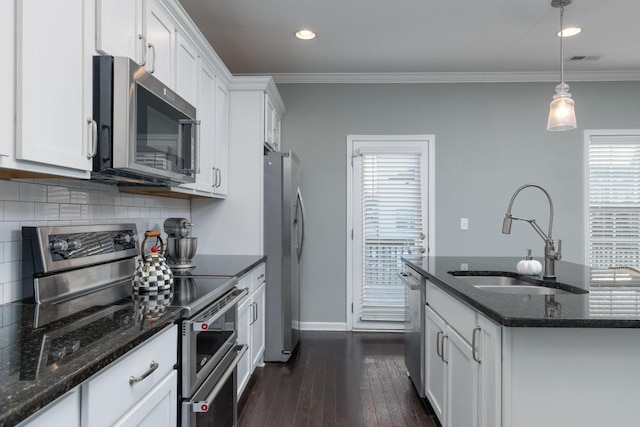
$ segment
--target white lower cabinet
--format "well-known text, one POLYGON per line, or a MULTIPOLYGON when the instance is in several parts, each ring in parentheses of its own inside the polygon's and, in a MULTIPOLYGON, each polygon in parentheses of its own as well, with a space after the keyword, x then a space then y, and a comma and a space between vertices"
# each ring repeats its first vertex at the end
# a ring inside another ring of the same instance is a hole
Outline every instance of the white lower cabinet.
POLYGON ((427 305, 425 313, 425 336, 426 354, 425 379, 426 395, 443 427, 501 427, 501 327, 463 304, 428 282, 427 287, 427 305))
POLYGON ((132 420, 142 420, 147 417, 163 421, 153 424, 143 424, 141 425, 168 426, 176 424, 177 386, 177 376, 174 368, 177 362, 177 326, 173 325, 144 344, 121 358, 81 385, 82 389, 82 425, 93 427, 112 426, 115 422, 122 426, 129 425, 138 425, 132 420), (155 404, 159 399, 168 402, 170 398, 172 403, 169 408, 159 407, 155 404))
POLYGON ((177 422, 177 401, 178 397, 177 382, 177 371, 174 370, 158 384, 121 418, 114 425, 114 427, 125 427, 129 426, 144 427, 168 427, 175 426, 177 422))
POLYGON ((428 306, 426 307, 425 328, 425 343, 426 347, 425 352, 426 365, 425 374, 426 376, 425 381, 426 395, 438 419, 442 421, 445 413, 445 381, 446 377, 445 372, 446 365, 441 356, 441 339, 444 334, 446 323, 428 306))
POLYGON ((240 398, 255 368, 262 365, 265 345, 265 292, 266 288, 265 275, 265 264, 261 264, 239 280, 238 288, 249 288, 249 293, 238 307, 238 343, 248 345, 248 350, 239 363, 237 368, 238 384, 237 397, 240 398))
POLYGON ((80 427, 80 385, 57 399, 35 414, 19 424, 18 427, 80 427))

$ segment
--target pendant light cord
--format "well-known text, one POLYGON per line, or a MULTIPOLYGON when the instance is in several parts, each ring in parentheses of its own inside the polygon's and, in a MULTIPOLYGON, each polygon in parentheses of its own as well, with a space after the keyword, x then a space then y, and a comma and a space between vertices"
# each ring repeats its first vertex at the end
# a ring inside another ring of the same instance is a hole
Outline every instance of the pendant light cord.
POLYGON ((561 74, 561 85, 564 86, 564 63, 563 56, 564 58, 563 51, 563 40, 564 36, 563 31, 563 19, 564 9, 564 5, 563 1, 560 5, 560 52, 561 74))

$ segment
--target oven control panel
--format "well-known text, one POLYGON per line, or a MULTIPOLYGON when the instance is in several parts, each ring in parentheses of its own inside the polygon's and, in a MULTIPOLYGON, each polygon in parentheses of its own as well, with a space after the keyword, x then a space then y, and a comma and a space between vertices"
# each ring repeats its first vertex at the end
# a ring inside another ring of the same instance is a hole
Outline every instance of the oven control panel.
POLYGON ((118 252, 136 248, 136 244, 138 239, 135 230, 119 230, 115 231, 88 232, 65 234, 53 234, 48 236, 49 244, 49 250, 54 261, 83 258, 95 255, 118 252))

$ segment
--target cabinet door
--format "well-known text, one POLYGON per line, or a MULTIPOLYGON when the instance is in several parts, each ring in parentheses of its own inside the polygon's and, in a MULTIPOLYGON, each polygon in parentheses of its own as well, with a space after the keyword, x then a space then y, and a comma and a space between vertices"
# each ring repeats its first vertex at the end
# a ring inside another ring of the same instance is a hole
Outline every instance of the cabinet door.
POLYGON ((177 401, 178 397, 177 386, 177 371, 175 369, 168 375, 147 394, 139 401, 121 418, 112 425, 115 427, 126 427, 130 426, 143 427, 172 427, 176 426, 177 418, 177 401))
POLYGON ((274 121, 273 125, 274 139, 273 143, 275 151, 281 151, 281 118, 274 109, 274 121))
POLYGON ((269 145, 273 146, 274 142, 274 131, 273 133, 274 126, 275 108, 273 104, 268 95, 265 94, 265 116, 264 120, 265 124, 264 137, 264 141, 269 145))
POLYGON ((480 315, 478 317, 478 328, 474 333, 476 337, 476 358, 481 361, 479 367, 478 394, 478 427, 501 427, 501 398, 502 394, 501 389, 501 347, 502 349, 501 339, 502 327, 480 315))
POLYGON ((123 56, 131 58, 140 64, 144 63, 146 52, 146 39, 143 28, 143 0, 96 0, 96 50, 105 54, 115 56, 123 56))
POLYGON ((218 78, 216 78, 216 88, 215 103, 216 107, 215 116, 215 133, 214 156, 214 166, 216 169, 217 179, 214 179, 215 184, 214 191, 217 195, 224 197, 228 192, 228 150, 229 128, 229 93, 226 84, 218 78))
POLYGON ((76 387, 42 409, 18 425, 18 427, 80 427, 80 398, 79 387, 76 387))
POLYGON ((17 3, 17 83, 16 87, 17 97, 16 158, 87 171, 92 169, 92 162, 89 158, 92 127, 90 120, 92 116, 92 80, 93 24, 93 3, 82 0, 51 1, 47 0, 22 0, 17 3))
POLYGON ((262 364, 262 362, 265 346, 265 294, 266 284, 262 283, 255 292, 253 296, 254 313, 254 318, 251 330, 252 338, 251 337, 252 372, 258 366, 262 364))
POLYGON ((456 427, 460 426, 471 427, 477 427, 477 385, 479 364, 472 357, 472 347, 454 330, 448 325, 445 332, 444 355, 447 366, 446 395, 446 413, 444 425, 450 427, 456 427))
POLYGON ((174 73, 173 68, 175 52, 175 43, 176 25, 173 18, 159 0, 147 0, 147 11, 145 15, 146 20, 147 42, 147 54, 146 69, 156 77, 168 86, 174 88, 174 73))
POLYGON ((196 189, 203 192, 210 193, 214 192, 214 183, 215 173, 213 164, 214 160, 215 128, 215 114, 216 76, 212 66, 202 56, 199 62, 198 87, 197 114, 200 121, 200 145, 199 172, 196 177, 196 183, 184 184, 184 187, 196 189))
POLYGON ((237 398, 239 399, 247 384, 252 373, 251 364, 251 331, 250 333, 252 317, 252 301, 248 295, 238 307, 238 344, 245 344, 249 346, 249 350, 244 355, 237 366, 237 398))
POLYGON ((14 68, 15 34, 15 1, 2 1, 0 4, 0 39, 4 41, 0 45, 0 57, 7 61, 4 66, 0 67, 0 156, 10 156, 12 153, 12 147, 14 139, 14 111, 15 106, 14 89, 14 68))
POLYGON ((445 370, 446 366, 444 361, 438 353, 441 349, 445 327, 445 322, 428 306, 426 307, 425 328, 425 343, 426 347, 425 352, 426 361, 425 371, 426 375, 425 382, 425 392, 437 416, 444 426, 443 418, 445 407, 445 380, 446 382, 445 370))
POLYGON ((198 87, 199 65, 199 56, 198 51, 193 42, 185 35, 177 31, 177 58, 176 81, 176 91, 178 95, 197 108, 198 104, 198 87))

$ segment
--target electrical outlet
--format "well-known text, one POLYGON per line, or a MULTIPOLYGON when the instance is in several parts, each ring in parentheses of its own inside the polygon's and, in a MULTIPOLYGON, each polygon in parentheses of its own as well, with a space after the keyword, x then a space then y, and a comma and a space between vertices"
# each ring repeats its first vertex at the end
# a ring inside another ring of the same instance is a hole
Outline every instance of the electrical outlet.
POLYGON ((460 266, 460 271, 468 271, 469 268, 467 263, 461 263, 460 266))
POLYGON ((469 225, 469 221, 468 218, 461 218, 460 221, 460 229, 463 230, 468 230, 469 225))

